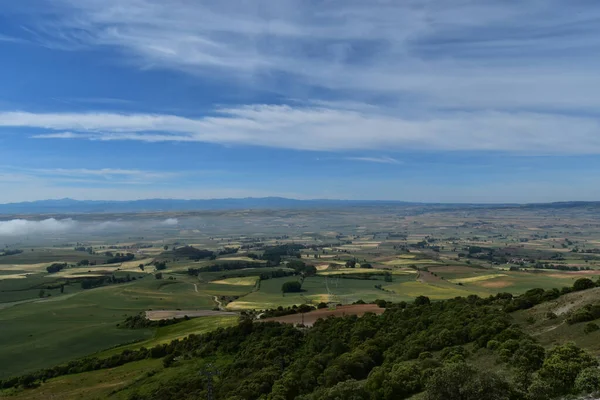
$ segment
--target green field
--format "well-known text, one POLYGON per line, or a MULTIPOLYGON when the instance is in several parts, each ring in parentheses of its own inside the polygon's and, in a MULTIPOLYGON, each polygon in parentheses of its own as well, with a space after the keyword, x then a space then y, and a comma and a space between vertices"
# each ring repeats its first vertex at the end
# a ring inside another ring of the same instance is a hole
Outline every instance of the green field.
POLYGON ((0 341, 4 344, 0 350, 0 378, 53 365, 122 344, 151 338, 155 332, 151 330, 134 330, 120 329, 115 326, 128 315, 133 315, 148 309, 212 309, 215 305, 210 294, 203 292, 196 292, 192 283, 156 279, 149 277, 134 282, 87 290, 5 308, 0 310, 0 341))
MULTIPOLYGON (((285 307, 302 304, 317 304, 321 302, 331 302, 349 304, 359 300, 369 302, 378 299, 394 300, 398 301, 411 298, 403 295, 397 295, 375 288, 375 285, 382 285, 386 283, 381 279, 362 280, 358 279, 331 278, 316 276, 306 278, 302 286, 303 292, 281 294, 281 288, 283 283, 297 279, 293 277, 271 279, 261 282, 260 290, 251 293, 229 304, 228 309, 261 309, 276 308, 281 305, 285 307)), ((414 276, 405 275, 401 276, 394 276, 394 282, 400 282, 414 280, 414 276)))
POLYGON ((131 363, 115 368, 64 376, 52 380, 37 389, 31 390, 9 392, 10 399, 21 400, 45 400, 54 398, 58 398, 66 400, 87 398, 90 399, 100 399, 107 398, 116 391, 132 384, 142 379, 147 378, 148 374, 162 369, 162 365, 161 360, 150 359, 131 363))
POLYGON ((403 282, 384 286, 385 289, 392 291, 398 296, 406 298, 414 298, 418 296, 426 296, 433 300, 439 300, 452 298, 460 296, 466 297, 467 296, 473 294, 485 296, 485 292, 479 292, 472 290, 464 289, 460 286, 456 285, 441 283, 426 283, 414 281, 410 282, 403 282))
POLYGON ((48 264, 58 262, 76 263, 82 260, 86 259, 90 261, 95 261, 98 265, 103 263, 109 258, 103 254, 90 254, 86 252, 66 249, 46 248, 35 248, 28 250, 24 249, 23 253, 7 256, 0 257, 0 263, 4 264, 29 265, 48 263, 48 264))
POLYGON ((279 266, 275 268, 271 267, 266 267, 246 268, 238 270, 223 271, 213 272, 203 272, 198 275, 198 279, 203 282, 207 282, 235 277, 254 276, 258 276, 262 273, 267 272, 271 272, 276 270, 291 271, 291 269, 279 266))
POLYGON ((208 317, 199 317, 184 321, 177 324, 158 328, 154 334, 150 339, 144 340, 132 344, 116 347, 93 355, 102 358, 121 353, 125 349, 134 350, 144 347, 150 348, 159 344, 169 343, 173 340, 182 338, 192 334, 200 334, 208 332, 218 328, 223 328, 237 324, 238 320, 237 316, 212 316, 208 317))

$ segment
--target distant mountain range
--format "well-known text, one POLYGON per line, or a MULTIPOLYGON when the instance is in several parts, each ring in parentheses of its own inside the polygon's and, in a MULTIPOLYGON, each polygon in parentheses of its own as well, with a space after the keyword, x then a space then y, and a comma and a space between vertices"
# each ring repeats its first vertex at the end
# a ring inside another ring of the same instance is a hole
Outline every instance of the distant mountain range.
POLYGON ((415 205, 415 203, 388 201, 357 201, 335 200, 301 200, 277 197, 266 197, 264 198, 236 198, 181 200, 177 199, 150 199, 127 201, 81 201, 67 198, 62 199, 27 202, 0 204, 0 214, 84 213, 157 212, 180 211, 253 209, 296 209, 380 205, 415 205))
POLYGON ((439 208, 504 208, 509 207, 532 208, 547 208, 600 207, 600 202, 566 202, 526 204, 467 204, 421 203, 397 201, 339 200, 301 200, 277 197, 266 197, 264 198, 237 198, 182 200, 178 199, 151 199, 128 201, 81 201, 67 198, 62 199, 27 202, 0 204, 0 214, 70 214, 93 213, 131 213, 154 212, 253 209, 300 209, 354 207, 408 207, 439 208))

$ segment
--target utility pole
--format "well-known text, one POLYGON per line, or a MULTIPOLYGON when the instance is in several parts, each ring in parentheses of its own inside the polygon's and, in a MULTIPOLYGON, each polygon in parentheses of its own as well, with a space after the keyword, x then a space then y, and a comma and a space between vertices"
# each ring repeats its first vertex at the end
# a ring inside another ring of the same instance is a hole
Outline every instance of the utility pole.
POLYGON ((214 394, 213 377, 220 374, 218 370, 214 368, 212 364, 208 363, 210 364, 207 364, 203 371, 200 372, 200 374, 204 375, 207 381, 207 399, 210 400, 214 400, 214 394))

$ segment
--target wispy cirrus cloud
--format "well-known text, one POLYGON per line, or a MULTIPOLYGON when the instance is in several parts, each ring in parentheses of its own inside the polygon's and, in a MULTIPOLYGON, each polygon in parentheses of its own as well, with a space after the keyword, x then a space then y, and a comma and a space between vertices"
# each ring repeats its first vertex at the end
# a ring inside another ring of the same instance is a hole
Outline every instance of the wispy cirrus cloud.
POLYGON ((346 160, 365 162, 384 164, 400 164, 402 163, 398 160, 394 158, 386 156, 383 156, 379 157, 347 157, 346 160))
POLYGON ((71 132, 58 132, 54 133, 48 133, 44 134, 34 135, 30 136, 33 138, 44 139, 78 139, 85 138, 85 135, 80 133, 80 134, 75 133, 71 132))
MULTIPOLYGON (((140 113, 48 113, 0 112, 0 126, 42 129, 31 136, 40 139, 81 139, 101 141, 190 142, 248 145, 316 151, 399 150, 484 151, 566 154, 600 154, 598 112, 600 108, 599 77, 600 56, 599 8, 557 0, 536 0, 518 4, 499 0, 481 2, 457 0, 405 1, 400 2, 345 0, 314 3, 295 0, 282 0, 278 2, 118 0, 62 0, 54 2, 41 1, 38 8, 12 4, 6 8, 31 17, 18 39, 65 51, 110 49, 115 60, 123 60, 141 69, 154 68, 182 71, 200 79, 224 78, 240 86, 263 87, 299 101, 286 104, 252 104, 223 107, 201 117, 140 113)), ((118 106, 111 98, 99 98, 118 106)))
MULTIPOLYGON (((57 168, 32 168, 0 166, 0 182, 32 182, 47 183, 51 182, 56 183, 76 183, 130 185, 147 185, 158 184, 174 178, 185 176, 185 172, 152 171, 132 169, 102 168, 98 169, 78 168, 71 169, 57 168)), ((194 173, 200 173, 200 171, 194 173)))
POLYGON ((199 142, 232 145, 247 145, 318 151, 382 150, 495 151, 523 154, 600 154, 600 124, 593 116, 575 116, 528 112, 473 111, 416 116, 403 115, 382 107, 374 111, 369 105, 363 108, 300 106, 274 105, 252 105, 218 110, 214 115, 197 118, 155 114, 77 113, 57 113, 41 114, 18 112, 0 113, 0 126, 43 129, 48 133, 33 135, 37 138, 98 140, 102 141, 183 142, 199 142))
POLYGON ((142 68, 172 69, 203 77, 239 78, 236 83, 265 86, 288 95, 293 86, 326 88, 335 92, 334 97, 359 99, 387 97, 392 101, 421 109, 458 108, 481 109, 588 109, 600 106, 600 98, 594 89, 600 82, 596 72, 599 64, 600 36, 597 27, 600 9, 583 2, 552 0, 517 3, 495 0, 481 2, 457 0, 407 1, 402 2, 346 0, 319 2, 283 0, 275 2, 210 1, 106 0, 62 0, 55 2, 41 2, 40 7, 8 6, 22 13, 41 13, 26 26, 28 40, 51 48, 69 50, 108 48, 119 50, 127 61, 142 68), (292 85, 281 85, 280 73, 292 85))

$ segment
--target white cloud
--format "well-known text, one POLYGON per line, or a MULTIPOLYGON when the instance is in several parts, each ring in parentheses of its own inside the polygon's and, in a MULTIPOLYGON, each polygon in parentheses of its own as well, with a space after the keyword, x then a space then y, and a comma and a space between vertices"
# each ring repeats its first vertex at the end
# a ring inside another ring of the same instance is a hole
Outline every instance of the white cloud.
POLYGON ((43 234, 58 233, 70 231, 76 228, 78 224, 74 219, 65 219, 59 220, 52 218, 39 221, 33 221, 21 219, 16 219, 5 221, 0 221, 0 236, 17 236, 43 234))
MULTIPOLYGON (((40 12, 26 27, 28 41, 55 49, 70 50, 90 49, 117 50, 114 60, 124 60, 143 69, 157 68, 181 71, 206 80, 225 79, 230 84, 274 91, 299 101, 284 105, 257 104, 222 108, 204 117, 135 113, 52 113, 0 112, 0 126, 42 129, 31 136, 40 139, 164 142, 198 142, 260 146, 317 151, 400 151, 404 150, 495 151, 528 154, 600 154, 600 132, 597 114, 600 104, 599 52, 600 36, 597 27, 600 10, 581 3, 552 0, 533 0, 519 3, 496 0, 481 2, 468 0, 388 1, 337 0, 316 3, 295 0, 253 1, 61 0, 35 8, 7 4, 6 9, 17 7, 17 13, 40 12)), ((109 178, 116 182, 139 182, 141 175, 81 171, 70 179, 109 178)), ((356 161, 393 163, 392 159, 359 156, 356 161)), ((114 103, 111 98, 98 100, 114 103)))
POLYGON ((32 138, 47 139, 71 139, 82 138, 85 136, 84 135, 71 132, 59 132, 57 133, 51 133, 45 134, 33 135, 32 138))
POLYGON ((315 86, 341 91, 337 97, 362 99, 384 95, 404 105, 429 109, 465 107, 477 109, 527 107, 533 109, 547 108, 592 109, 600 107, 600 96, 595 89, 600 82, 597 72, 600 40, 596 24, 600 9, 581 3, 556 0, 533 0, 519 3, 493 0, 483 2, 459 0, 385 1, 338 0, 317 3, 294 0, 279 0, 275 2, 155 0, 59 0, 38 8, 18 8, 19 12, 38 10, 40 19, 29 24, 29 40, 51 48, 75 50, 102 47, 116 49, 124 54, 117 59, 126 59, 142 68, 168 68, 206 77, 234 78, 236 83, 265 86, 289 95, 293 87, 315 86), (284 74, 290 86, 270 77, 284 74))
POLYGON ((335 107, 332 103, 329 107, 319 106, 256 105, 222 109, 214 115, 195 119, 171 115, 91 113, 40 114, 17 112, 0 113, 0 126, 43 128, 49 130, 62 130, 83 131, 82 138, 101 141, 130 140, 153 142, 200 142, 263 146, 292 149, 322 151, 377 150, 396 151, 408 149, 458 151, 499 151, 526 154, 548 153, 553 154, 600 154, 600 125, 595 117, 526 112, 479 111, 427 114, 416 117, 396 113, 393 109, 379 108, 375 110, 369 105, 359 108, 335 107))
MULTIPOLYGON (((96 169, 82 168, 65 169, 63 168, 24 168, 5 166, 0 166, 0 182, 20 182, 27 181, 37 183, 52 181, 57 182, 107 183, 129 185, 129 184, 140 185, 148 185, 166 182, 175 177, 182 177, 188 173, 185 171, 176 171, 172 172, 162 171, 152 171, 133 169, 105 168, 96 169)), ((194 171, 195 176, 201 173, 215 173, 215 171, 194 171)))
POLYGON ((12 236, 39 235, 61 233, 86 233, 109 232, 123 231, 129 229, 148 229, 155 227, 175 226, 179 224, 178 218, 170 218, 160 221, 147 221, 136 224, 122 220, 111 220, 99 222, 81 222, 70 218, 64 219, 59 219, 51 218, 37 221, 35 220, 15 219, 4 221, 0 221, 0 236, 12 236))
POLYGON ((356 161, 387 164, 400 164, 402 163, 398 160, 391 157, 386 156, 383 156, 379 157, 348 157, 345 159, 356 161))

